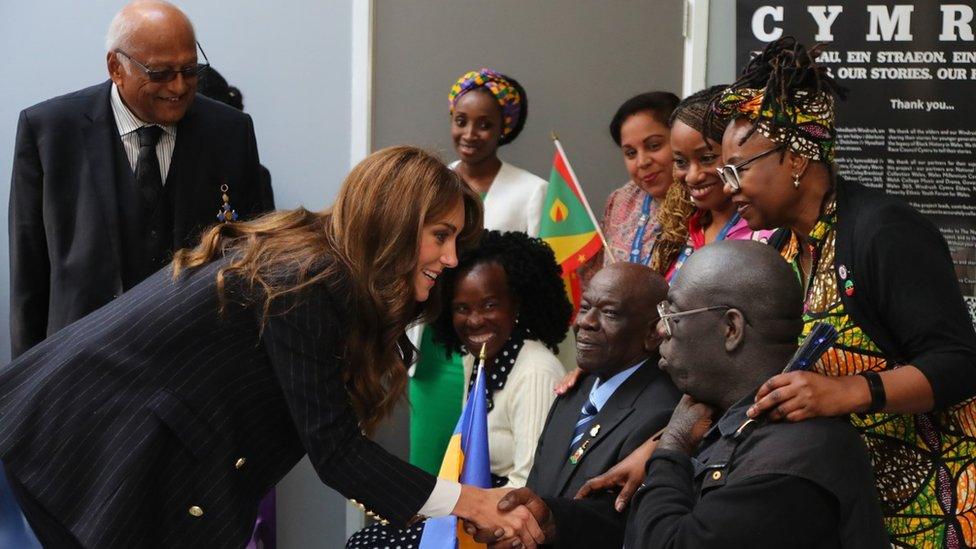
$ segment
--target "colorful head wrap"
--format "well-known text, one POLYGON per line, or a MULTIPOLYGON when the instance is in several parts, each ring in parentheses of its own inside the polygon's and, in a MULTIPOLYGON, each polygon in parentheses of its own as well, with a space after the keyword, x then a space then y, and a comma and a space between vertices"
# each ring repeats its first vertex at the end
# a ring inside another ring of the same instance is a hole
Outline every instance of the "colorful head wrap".
POLYGON ((526 113, 526 99, 520 85, 513 79, 487 68, 483 68, 478 71, 470 71, 459 78, 452 87, 449 96, 450 112, 453 114, 456 103, 460 97, 469 91, 480 88, 484 88, 491 93, 498 103, 501 109, 502 127, 500 144, 505 144, 513 141, 523 127, 526 113))
POLYGON ((800 89, 793 92, 787 100, 778 101, 764 93, 762 89, 749 88, 731 89, 726 90, 715 106, 715 112, 721 116, 729 116, 735 119, 745 118, 753 122, 757 131, 772 141, 786 146, 800 156, 829 163, 833 162, 836 137, 834 122, 834 100, 831 94, 800 89))

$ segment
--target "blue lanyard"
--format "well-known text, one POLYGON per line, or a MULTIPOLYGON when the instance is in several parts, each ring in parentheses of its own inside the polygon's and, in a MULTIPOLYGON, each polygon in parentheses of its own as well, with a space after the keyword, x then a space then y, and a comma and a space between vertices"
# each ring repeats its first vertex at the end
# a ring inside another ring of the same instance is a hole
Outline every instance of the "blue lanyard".
MULTIPOLYGON (((737 211, 723 227, 719 234, 716 237, 715 242, 721 241, 726 239, 729 232, 741 219, 737 211)), ((675 261, 675 272, 680 269, 685 260, 695 251, 693 247, 690 243, 682 251, 675 261)))
POLYGON ((643 242, 643 238, 648 224, 650 220, 650 208, 652 197, 648 194, 644 199, 642 207, 642 211, 631 247, 630 259, 628 260, 632 263, 639 263, 644 265, 648 265, 650 261, 652 253, 649 253, 646 258, 642 258, 640 253, 643 242))

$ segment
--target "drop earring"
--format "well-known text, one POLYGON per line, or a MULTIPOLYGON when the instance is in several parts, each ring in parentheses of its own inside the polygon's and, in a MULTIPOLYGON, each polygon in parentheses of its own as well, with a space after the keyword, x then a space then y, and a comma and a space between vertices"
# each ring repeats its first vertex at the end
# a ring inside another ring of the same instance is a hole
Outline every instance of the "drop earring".
POLYGON ((793 186, 798 189, 800 185, 800 175, 798 174, 793 174, 793 186))

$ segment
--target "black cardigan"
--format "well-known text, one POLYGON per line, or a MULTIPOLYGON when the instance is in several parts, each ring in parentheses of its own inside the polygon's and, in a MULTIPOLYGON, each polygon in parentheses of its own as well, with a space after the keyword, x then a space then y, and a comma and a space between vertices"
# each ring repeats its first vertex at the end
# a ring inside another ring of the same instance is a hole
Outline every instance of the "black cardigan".
POLYGON ((962 297, 947 244, 938 229, 920 213, 900 199, 856 183, 838 179, 835 262, 833 266, 843 306, 854 321, 876 343, 891 364, 912 364, 925 375, 932 387, 936 410, 949 407, 976 395, 976 332, 962 297), (846 295, 839 271, 845 265, 848 280, 853 282, 853 296, 846 295))

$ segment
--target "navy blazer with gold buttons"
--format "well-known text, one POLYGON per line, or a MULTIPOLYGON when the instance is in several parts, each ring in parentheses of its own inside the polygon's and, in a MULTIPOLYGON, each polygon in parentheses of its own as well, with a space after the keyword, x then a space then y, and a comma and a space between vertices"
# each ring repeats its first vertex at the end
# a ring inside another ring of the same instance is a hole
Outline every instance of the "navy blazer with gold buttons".
POLYGON ((277 301, 261 332, 259 303, 252 299, 233 297, 223 314, 218 314, 215 274, 224 259, 185 274, 175 281, 167 267, 112 302, 70 325, 0 369, 0 457, 8 471, 40 505, 86 547, 109 548, 155 547, 242 547, 251 535, 259 499, 307 453, 323 482, 394 524, 405 525, 427 500, 435 483, 434 477, 394 457, 362 435, 345 390, 340 367, 343 308, 324 288, 315 287, 298 298, 277 301))

